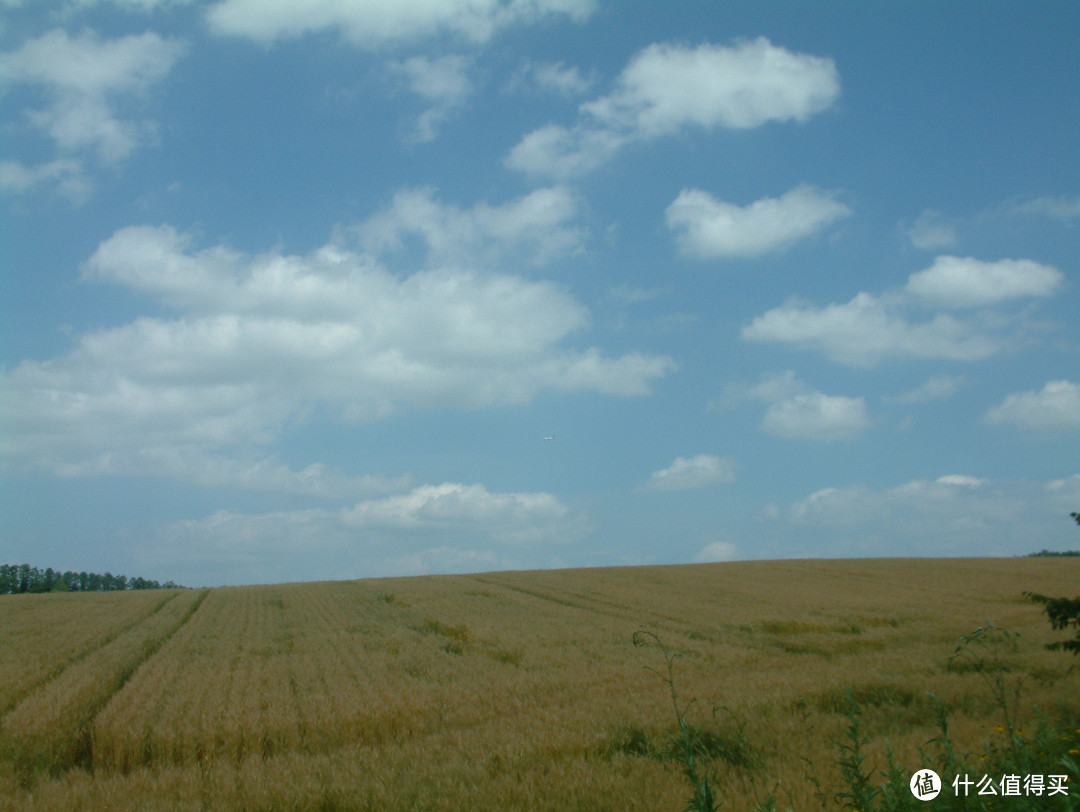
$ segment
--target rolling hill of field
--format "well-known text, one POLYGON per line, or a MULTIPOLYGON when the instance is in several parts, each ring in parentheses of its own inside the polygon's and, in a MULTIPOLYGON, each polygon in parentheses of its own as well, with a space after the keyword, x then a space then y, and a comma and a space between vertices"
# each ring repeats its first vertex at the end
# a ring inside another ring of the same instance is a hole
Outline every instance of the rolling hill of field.
POLYGON ((1072 596, 1080 592, 1080 558, 817 560, 499 573, 148 592, 0 596, 0 810, 46 809, 382 809, 684 809, 690 791, 672 750, 676 720, 663 653, 657 646, 634 647, 634 632, 647 628, 674 654, 674 689, 704 743, 703 760, 730 809, 750 809, 772 791, 781 807, 821 809, 821 797, 843 784, 835 745, 846 725, 847 692, 860 704, 868 766, 884 768, 886 749, 910 771, 920 768, 918 749, 938 732, 931 691, 946 711, 957 746, 973 749, 992 741, 1002 713, 987 672, 968 656, 949 662, 960 638, 986 622, 1019 633, 1015 650, 994 650, 996 674, 1010 692, 1018 679, 1017 725, 1034 724, 1033 707, 1080 718, 1080 677, 1069 654, 1045 650, 1044 643, 1061 637, 1022 591, 1072 596))

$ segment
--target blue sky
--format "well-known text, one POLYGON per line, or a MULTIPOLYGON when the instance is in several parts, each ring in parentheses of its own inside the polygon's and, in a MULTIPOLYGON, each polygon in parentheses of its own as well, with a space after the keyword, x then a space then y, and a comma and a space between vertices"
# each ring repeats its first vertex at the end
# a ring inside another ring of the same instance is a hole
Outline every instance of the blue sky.
POLYGON ((200 585, 530 568, 800 557, 1009 555, 1079 546, 1068 512, 1080 509, 1080 149, 1080 7, 1075 3, 612 3, 599 0, 420 0, 333 2, 91 0, 51 3, 0 3, 0 199, 3 248, 0 416, 0 558, 43 566, 121 572, 200 585))

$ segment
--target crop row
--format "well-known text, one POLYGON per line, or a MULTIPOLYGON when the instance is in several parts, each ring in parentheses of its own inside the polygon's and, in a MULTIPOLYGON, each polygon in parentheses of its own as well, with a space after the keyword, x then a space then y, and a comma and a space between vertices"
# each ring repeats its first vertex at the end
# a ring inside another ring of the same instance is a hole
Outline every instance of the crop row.
POLYGON ((0 722, 0 752, 23 774, 31 775, 43 772, 56 772, 90 760, 90 726, 95 715, 143 662, 194 613, 206 592, 179 591, 155 595, 158 606, 147 618, 117 635, 106 644, 91 651, 20 701, 0 722))
POLYGON ((161 593, 143 591, 130 593, 116 592, 85 594, 24 595, 0 596, 0 700, 0 716, 4 715, 35 688, 55 677, 71 664, 104 645, 126 629, 133 627, 159 608, 166 596, 161 593))

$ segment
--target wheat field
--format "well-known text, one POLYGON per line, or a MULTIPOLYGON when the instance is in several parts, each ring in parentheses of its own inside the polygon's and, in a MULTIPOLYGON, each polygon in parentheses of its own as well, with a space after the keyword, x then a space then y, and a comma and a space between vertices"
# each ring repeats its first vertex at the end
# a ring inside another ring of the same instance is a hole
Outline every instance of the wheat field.
POLYGON ((665 756, 676 722, 660 649, 634 647, 634 632, 646 627, 678 656, 673 674, 680 703, 692 702, 685 716, 717 746, 708 767, 728 809, 750 809, 768 793, 795 809, 821 809, 820 793, 841 782, 836 757, 848 690, 862 706, 869 766, 883 768, 886 749, 911 770, 920 768, 918 749, 936 734, 931 691, 950 714, 950 731, 960 746, 976 749, 993 736, 1000 712, 982 673, 947 663, 960 638, 988 620, 1020 634, 1006 676, 1020 686, 1019 722, 1032 724, 1035 707, 1080 717, 1080 676, 1070 655, 1043 648, 1059 637, 1023 591, 1072 596, 1080 591, 1080 558, 811 560, 496 573, 151 592, 0 596, 0 810, 427 810, 682 810, 689 794, 678 764, 665 756))

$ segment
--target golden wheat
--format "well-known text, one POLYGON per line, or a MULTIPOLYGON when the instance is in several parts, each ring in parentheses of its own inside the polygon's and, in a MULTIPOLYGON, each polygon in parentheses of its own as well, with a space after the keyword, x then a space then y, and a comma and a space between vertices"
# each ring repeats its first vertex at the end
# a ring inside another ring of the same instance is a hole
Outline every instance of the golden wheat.
POLYGON ((146 591, 134 593, 111 592, 83 594, 0 595, 0 716, 7 712, 31 690, 59 674, 67 666, 110 640, 123 630, 136 624, 157 608, 163 598, 158 592, 146 591))
POLYGON ((20 702, 0 722, 0 751, 21 770, 46 770, 52 772, 88 761, 90 753, 89 726, 90 720, 142 661, 146 659, 193 612, 204 593, 170 591, 156 594, 157 606, 147 617, 70 665, 20 702))
POLYGON ((770 789, 796 809, 820 808, 809 773, 827 787, 840 785, 834 742, 843 726, 846 690, 860 702, 869 734, 868 766, 884 767, 886 741, 899 762, 916 770, 919 746, 936 733, 930 689, 949 710, 958 747, 974 748, 994 734, 996 705, 977 671, 945 667, 959 637, 989 619, 1022 634, 1016 674, 1026 673, 1025 704, 1051 709, 1063 698, 1078 706, 1071 657, 1041 647, 1054 636, 1038 606, 1022 599, 1021 591, 1075 595, 1080 561, 1066 559, 745 562, 731 564, 491 574, 219 589, 116 691, 93 718, 92 773, 73 772, 20 787, 14 767, 0 763, 0 809, 122 808, 155 809, 677 809, 686 804, 685 782, 675 762, 651 756, 669 743, 674 720, 668 688, 644 666, 660 668, 659 651, 633 647, 632 634, 644 624, 680 653, 674 677, 691 722, 714 735, 749 741, 760 762, 757 767, 717 759, 714 770, 728 809, 748 809, 770 789))

